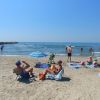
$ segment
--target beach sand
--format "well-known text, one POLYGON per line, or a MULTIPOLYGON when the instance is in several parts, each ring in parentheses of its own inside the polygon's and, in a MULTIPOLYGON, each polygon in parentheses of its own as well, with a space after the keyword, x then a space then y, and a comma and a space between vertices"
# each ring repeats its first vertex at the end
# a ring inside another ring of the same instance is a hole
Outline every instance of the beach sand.
MULTIPOLYGON (((65 56, 57 56, 55 59, 56 63, 58 60, 62 60, 63 61, 64 71, 64 77, 62 81, 48 80, 41 81, 41 80, 34 81, 34 80, 30 83, 24 82, 20 82, 16 80, 16 76, 13 72, 12 70, 15 66, 15 62, 20 59, 20 60, 24 60, 28 62, 32 67, 37 63, 35 62, 48 62, 48 57, 44 58, 35 59, 30 57, 24 56, 0 56, 0 100, 100 100, 100 78, 96 76, 99 72, 100 74, 100 68, 90 69, 88 68, 72 69, 67 66, 67 62, 66 61, 67 57, 65 56)), ((81 61, 86 59, 86 57, 81 57, 77 56, 79 57, 73 57, 72 60, 75 61, 81 61)), ((43 71, 42 69, 38 69, 34 68, 34 72, 38 74, 39 72, 43 71)))

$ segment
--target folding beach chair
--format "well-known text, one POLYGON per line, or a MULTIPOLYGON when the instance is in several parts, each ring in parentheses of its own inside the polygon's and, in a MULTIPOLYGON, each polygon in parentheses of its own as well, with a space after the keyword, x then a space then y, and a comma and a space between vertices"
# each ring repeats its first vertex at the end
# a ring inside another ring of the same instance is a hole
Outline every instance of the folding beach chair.
POLYGON ((15 74, 17 75, 17 79, 21 79, 24 80, 22 79, 28 80, 30 77, 29 73, 23 73, 19 74, 15 74))
POLYGON ((48 79, 60 81, 61 80, 64 73, 64 68, 62 68, 62 70, 56 75, 55 75, 48 73, 46 76, 47 80, 48 79))

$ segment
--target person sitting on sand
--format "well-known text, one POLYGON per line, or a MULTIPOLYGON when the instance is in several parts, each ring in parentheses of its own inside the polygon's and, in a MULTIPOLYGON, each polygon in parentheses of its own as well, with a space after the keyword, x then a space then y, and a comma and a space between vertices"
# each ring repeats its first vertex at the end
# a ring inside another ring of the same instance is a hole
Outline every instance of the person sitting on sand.
POLYGON ((15 63, 17 67, 13 69, 13 73, 15 73, 19 75, 24 74, 30 73, 28 74, 31 76, 33 76, 33 70, 32 66, 31 68, 29 64, 24 61, 23 60, 21 64, 21 61, 18 61, 15 63), (22 63, 24 64, 26 65, 22 65, 22 63))
POLYGON ((48 73, 55 75, 57 75, 62 69, 62 61, 60 59, 57 64, 58 65, 52 64, 51 63, 51 67, 47 68, 42 74, 40 72, 39 77, 40 81, 41 80, 45 79, 45 77, 47 74, 48 73))

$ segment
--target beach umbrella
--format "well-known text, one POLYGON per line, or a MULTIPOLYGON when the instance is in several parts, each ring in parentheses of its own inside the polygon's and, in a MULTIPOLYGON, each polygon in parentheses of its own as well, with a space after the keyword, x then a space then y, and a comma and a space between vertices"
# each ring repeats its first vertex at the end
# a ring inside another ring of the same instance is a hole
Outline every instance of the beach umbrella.
MULTIPOLYGON (((29 55, 34 58, 38 58, 49 56, 48 55, 42 52, 38 51, 34 52, 33 52, 29 55)), ((48 64, 44 63, 38 62, 38 59, 37 60, 38 64, 37 62, 35 66, 37 68, 48 68, 50 66, 48 64)))
POLYGON ((39 51, 35 51, 37 52, 33 52, 29 55, 32 57, 37 58, 46 57, 48 55, 44 53, 39 51))

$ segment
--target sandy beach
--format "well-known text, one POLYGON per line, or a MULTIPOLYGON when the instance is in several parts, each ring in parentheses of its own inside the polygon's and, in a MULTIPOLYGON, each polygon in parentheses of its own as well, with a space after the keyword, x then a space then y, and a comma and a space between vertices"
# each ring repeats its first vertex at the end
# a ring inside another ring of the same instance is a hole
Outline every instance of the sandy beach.
MULTIPOLYGON (((65 56, 56 56, 55 61, 56 63, 58 60, 62 60, 63 61, 64 73, 64 78, 62 81, 48 80, 43 80, 45 81, 38 80, 34 81, 34 80, 30 83, 26 83, 20 82, 16 80, 16 76, 12 71, 15 66, 15 62, 20 59, 20 60, 24 60, 28 62, 34 69, 34 72, 37 74, 44 70, 40 69, 34 68, 34 66, 36 63, 37 62, 48 62, 48 57, 44 58, 41 58, 37 59, 25 56, 0 56, 0 100, 100 100, 100 78, 96 76, 99 72, 100 74, 100 68, 98 68, 92 69, 88 68, 72 69, 67 66, 67 62, 66 61, 67 57, 65 56)), ((75 61, 81 61, 86 59, 86 57, 81 57, 77 56, 79 57, 73 57, 72 60, 75 61)), ((100 62, 99 60, 98 62, 100 62)))

